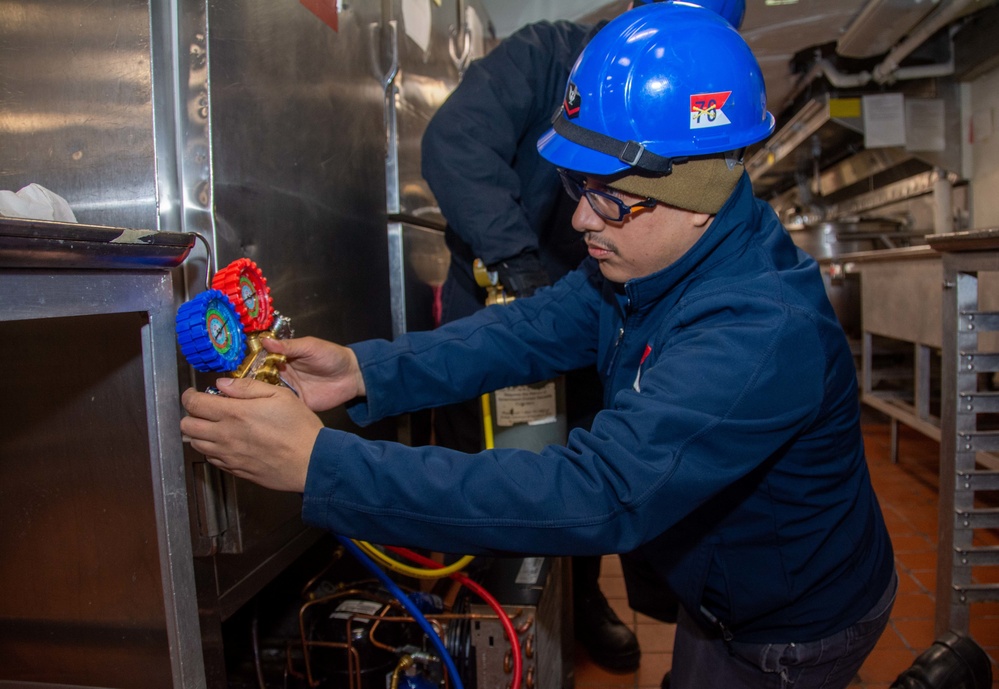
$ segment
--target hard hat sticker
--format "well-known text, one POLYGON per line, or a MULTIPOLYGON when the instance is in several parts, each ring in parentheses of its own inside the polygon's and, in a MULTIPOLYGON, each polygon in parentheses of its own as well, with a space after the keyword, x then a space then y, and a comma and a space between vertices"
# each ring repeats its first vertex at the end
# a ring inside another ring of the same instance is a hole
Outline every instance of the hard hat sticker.
POLYGON ((576 85, 571 82, 569 82, 563 103, 564 110, 567 117, 574 118, 579 114, 581 102, 581 96, 576 85))
POLYGON ((691 129, 695 129, 722 126, 732 123, 722 110, 732 91, 713 93, 698 94, 690 96, 691 114, 691 129))

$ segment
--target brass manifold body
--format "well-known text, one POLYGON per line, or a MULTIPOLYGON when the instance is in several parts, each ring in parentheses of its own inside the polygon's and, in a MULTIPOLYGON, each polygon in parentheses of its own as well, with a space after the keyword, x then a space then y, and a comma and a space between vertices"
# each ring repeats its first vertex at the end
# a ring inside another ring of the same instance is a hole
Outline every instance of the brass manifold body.
POLYGON ((499 280, 497 272, 493 271, 489 271, 481 259, 475 259, 473 266, 473 275, 478 285, 486 289, 487 295, 485 302, 486 307, 496 304, 507 304, 516 299, 512 294, 508 293, 502 284, 499 280))
POLYGON ((281 375, 281 367, 288 361, 284 355, 269 352, 263 348, 262 339, 287 339, 293 337, 294 333, 290 324, 290 320, 276 311, 270 329, 247 333, 246 338, 247 349, 243 361, 235 370, 230 372, 229 376, 235 378, 250 378, 271 384, 287 386, 281 375))

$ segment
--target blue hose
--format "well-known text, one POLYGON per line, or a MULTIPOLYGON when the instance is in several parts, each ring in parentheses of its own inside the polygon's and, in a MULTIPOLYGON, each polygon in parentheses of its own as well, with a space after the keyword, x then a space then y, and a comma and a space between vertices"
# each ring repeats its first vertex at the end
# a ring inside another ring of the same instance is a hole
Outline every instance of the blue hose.
POLYGON ((438 650, 445 665, 454 689, 464 689, 457 670, 441 638, 416 606, 399 586, 389 578, 387 574, 350 539, 337 535, 336 537, 340 542, 351 554, 377 577, 393 597, 397 599, 409 613, 438 650))

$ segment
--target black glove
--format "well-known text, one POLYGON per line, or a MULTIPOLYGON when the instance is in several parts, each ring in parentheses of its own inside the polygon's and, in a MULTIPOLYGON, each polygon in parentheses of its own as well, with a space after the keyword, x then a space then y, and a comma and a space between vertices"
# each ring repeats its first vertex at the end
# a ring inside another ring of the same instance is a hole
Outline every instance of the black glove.
POLYGON ((533 250, 527 250, 516 256, 488 266, 488 270, 497 273, 499 282, 505 290, 514 296, 522 298, 530 296, 538 289, 551 284, 548 274, 542 264, 538 253, 533 250))

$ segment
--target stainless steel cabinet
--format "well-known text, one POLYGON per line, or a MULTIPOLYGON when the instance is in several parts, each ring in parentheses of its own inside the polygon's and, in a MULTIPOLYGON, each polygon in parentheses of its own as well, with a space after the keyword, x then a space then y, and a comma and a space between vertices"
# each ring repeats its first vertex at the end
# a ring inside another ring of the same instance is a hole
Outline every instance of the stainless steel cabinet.
POLYGON ((167 265, 186 255, 194 238, 156 233, 155 244, 142 241, 152 234, 77 226, 38 226, 0 219, 0 355, 6 363, 0 418, 0 686, 59 686, 196 688, 205 686, 180 430, 172 280, 167 265))

